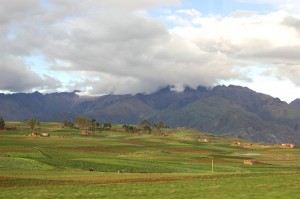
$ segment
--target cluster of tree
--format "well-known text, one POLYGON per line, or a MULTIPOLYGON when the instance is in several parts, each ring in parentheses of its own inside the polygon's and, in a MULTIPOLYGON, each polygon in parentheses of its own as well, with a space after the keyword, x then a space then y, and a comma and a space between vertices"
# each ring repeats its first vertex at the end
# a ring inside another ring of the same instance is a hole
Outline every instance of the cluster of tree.
POLYGON ((154 130, 160 132, 161 132, 161 129, 170 128, 162 122, 156 123, 149 122, 148 120, 141 120, 140 123, 140 125, 143 131, 148 132, 150 132, 154 130))
POLYGON ((39 129, 40 123, 36 118, 32 118, 28 120, 27 123, 29 126, 31 134, 37 133, 35 132, 39 129))
POLYGON ((83 130, 89 130, 95 132, 97 130, 108 130, 113 127, 112 126, 110 122, 105 123, 102 125, 94 119, 89 120, 91 119, 84 117, 80 117, 80 116, 75 118, 75 123, 73 125, 74 128, 77 128, 83 130))
POLYGON ((122 127, 125 131, 126 132, 135 133, 142 132, 147 133, 151 133, 152 131, 161 132, 161 129, 170 128, 163 123, 164 122, 154 123, 150 122, 147 120, 141 120, 138 127, 137 126, 133 126, 124 124, 122 127))
POLYGON ((4 119, 0 116, 0 129, 4 129, 5 125, 5 123, 4 119))
POLYGON ((112 128, 112 124, 109 122, 107 122, 103 124, 102 127, 104 129, 108 129, 112 128))
POLYGON ((72 128, 74 128, 74 123, 67 120, 64 120, 63 127, 72 128))
POLYGON ((100 125, 97 121, 96 123, 96 119, 92 119, 90 122, 90 130, 94 132, 96 129, 100 127, 100 125))
POLYGON ((122 127, 125 131, 126 132, 133 133, 137 133, 141 131, 142 130, 134 126, 130 125, 128 125, 124 124, 122 127))
POLYGON ((151 126, 152 127, 153 126, 152 123, 147 120, 141 120, 140 122, 140 126, 143 131, 146 132, 150 133, 152 130, 151 126))
POLYGON ((79 128, 77 129, 85 130, 89 130, 91 125, 91 122, 88 118, 84 117, 79 117, 79 116, 75 118, 75 127, 79 128))

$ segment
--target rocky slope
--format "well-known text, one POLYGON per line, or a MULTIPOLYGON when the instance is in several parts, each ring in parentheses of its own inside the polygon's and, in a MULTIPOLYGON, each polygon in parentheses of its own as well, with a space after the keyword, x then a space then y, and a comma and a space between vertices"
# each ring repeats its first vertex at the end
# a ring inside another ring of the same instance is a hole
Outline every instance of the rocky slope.
POLYGON ((219 86, 209 89, 200 86, 196 89, 187 88, 182 92, 174 92, 169 86, 151 94, 121 95, 109 95, 98 97, 79 97, 76 92, 66 93, 62 93, 42 94, 37 92, 28 94, 21 93, 8 95, 0 94, 0 115, 7 120, 25 120, 32 117, 36 117, 43 121, 56 121, 61 122, 65 119, 71 120, 78 115, 83 115, 98 120, 96 121, 105 122, 133 124, 145 119, 155 122, 163 121, 172 127, 187 127, 217 134, 245 138, 249 140, 276 143, 286 142, 290 140, 300 143, 300 108, 297 108, 297 102, 289 104, 278 99, 264 94, 258 93, 247 88, 238 86, 219 86))

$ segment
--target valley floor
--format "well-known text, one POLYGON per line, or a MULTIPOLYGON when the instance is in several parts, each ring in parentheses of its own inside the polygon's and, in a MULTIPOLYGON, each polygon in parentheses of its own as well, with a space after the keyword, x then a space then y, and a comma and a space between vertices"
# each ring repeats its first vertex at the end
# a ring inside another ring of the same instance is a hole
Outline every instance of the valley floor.
MULTIPOLYGON (((125 174, 105 173, 88 173, 80 174, 73 172, 51 173, 43 174, 41 172, 39 177, 23 173, 22 177, 18 176, 14 177, 1 172, 1 183, 0 194, 1 198, 297 198, 300 193, 300 172, 252 173, 245 173, 241 174, 231 173, 199 174, 192 173, 186 174, 125 174)), ((39 175, 38 172, 33 175, 39 175)))
POLYGON ((233 143, 246 141, 200 133, 189 129, 169 129, 161 133, 144 134, 140 135, 125 133, 120 126, 115 126, 110 131, 96 132, 89 136, 81 136, 79 130, 61 128, 60 124, 54 123, 48 123, 42 124, 42 130, 51 133, 51 137, 36 137, 28 136, 29 130, 21 122, 17 131, 0 131, 0 198, 155 198, 297 198, 300 194, 300 148, 289 149, 274 145, 268 145, 252 143, 251 146, 237 146, 233 143), (243 162, 250 159, 258 162, 253 165, 247 165, 243 162))

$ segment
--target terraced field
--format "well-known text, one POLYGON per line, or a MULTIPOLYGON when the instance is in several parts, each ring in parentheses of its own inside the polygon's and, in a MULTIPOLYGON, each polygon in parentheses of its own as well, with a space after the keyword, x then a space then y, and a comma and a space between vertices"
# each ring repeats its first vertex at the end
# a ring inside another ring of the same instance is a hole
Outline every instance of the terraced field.
POLYGON ((34 137, 28 136, 29 130, 24 123, 9 123, 9 125, 18 126, 18 131, 0 131, 0 198, 155 198, 296 198, 300 195, 300 148, 285 149, 275 145, 254 144, 246 147, 232 145, 236 142, 247 142, 238 139, 214 136, 186 129, 167 129, 159 135, 155 133, 138 135, 123 132, 120 126, 115 126, 109 131, 95 132, 89 136, 81 136, 79 130, 61 128, 59 123, 41 123, 41 131, 50 133, 51 137, 34 137), (245 165, 243 160, 254 159, 260 164, 245 165), (197 142, 206 138, 209 142, 197 142))

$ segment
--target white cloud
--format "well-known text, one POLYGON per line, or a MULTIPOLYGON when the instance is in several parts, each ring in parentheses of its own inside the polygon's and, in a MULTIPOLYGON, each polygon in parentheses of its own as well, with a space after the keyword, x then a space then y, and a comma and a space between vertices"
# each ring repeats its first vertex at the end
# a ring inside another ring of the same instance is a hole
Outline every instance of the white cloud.
POLYGON ((24 65, 22 59, 12 56, 0 56, 1 63, 0 82, 0 90, 9 91, 29 91, 33 88, 51 90, 59 88, 62 85, 58 81, 51 77, 47 76, 40 77, 36 73, 32 72, 28 66, 24 65))
POLYGON ((221 53, 230 65, 226 70, 230 70, 234 66, 239 72, 244 68, 249 68, 255 70, 257 66, 264 67, 272 67, 276 74, 269 74, 284 77, 290 80, 298 86, 300 86, 299 75, 299 68, 300 60, 298 54, 300 48, 299 27, 299 15, 289 13, 281 11, 265 14, 252 14, 245 17, 234 15, 222 18, 218 16, 196 16, 197 20, 188 20, 193 22, 192 26, 187 27, 182 25, 180 15, 176 15, 179 22, 171 31, 173 35, 178 35, 188 43, 196 45, 200 49, 211 55, 217 52, 221 53))
POLYGON ((299 13, 300 9, 300 7, 299 0, 239 0, 237 1, 250 3, 257 4, 267 4, 272 5, 275 9, 279 10, 283 10, 286 11, 299 13))
MULTIPOLYGON (((118 45, 111 46, 109 42, 118 43, 126 47, 123 43, 130 46, 130 40, 143 41, 145 38, 146 46, 151 40, 152 34, 160 34, 160 32, 155 32, 157 28, 161 30, 163 26, 157 22, 153 22, 149 20, 140 20, 135 12, 141 9, 152 8, 164 4, 178 3, 177 0, 152 1, 144 0, 134 0, 130 3, 113 0, 111 1, 99 1, 89 0, 82 2, 70 0, 63 1, 53 0, 45 0, 40 5, 40 1, 33 0, 23 1, 10 0, 12 1, 5 1, 0 4, 0 48, 1 60, 0 66, 1 74, 1 83, 0 90, 17 91, 36 89, 50 89, 57 88, 58 84, 55 75, 49 76, 42 76, 33 70, 26 62, 27 58, 35 54, 39 54, 54 68, 76 74, 79 71, 91 70, 97 73, 102 71, 103 68, 108 71, 106 63, 110 63, 110 59, 115 56, 109 53, 114 53, 118 51, 118 45), (144 28, 144 32, 140 35, 139 28, 133 23, 142 24, 144 28), (14 77, 21 78, 21 81, 14 81, 6 77, 12 76, 12 72, 14 77), (94 66, 98 67, 98 64, 106 64, 96 70, 94 66), (110 46, 112 51, 106 52, 110 46), (130 34, 125 33, 130 29, 130 34), (92 60, 99 63, 92 63, 92 60), (111 28, 111 24, 115 29, 111 28), (153 25, 158 27, 151 27, 153 25)), ((124 61, 120 58, 120 62, 124 61)))
MULTIPOLYGON (((57 71, 69 73, 70 88, 85 90, 93 94, 151 92, 168 84, 172 84, 181 87, 187 85, 195 87, 201 84, 209 86, 216 84, 220 81, 233 80, 248 81, 253 77, 243 71, 259 66, 273 69, 273 76, 287 78, 295 84, 300 85, 298 72, 299 60, 297 53, 300 47, 300 17, 294 8, 292 13, 285 9, 279 11, 280 7, 284 5, 283 1, 256 1, 262 3, 278 3, 278 11, 263 14, 252 12, 239 11, 225 17, 211 15, 207 16, 194 9, 163 12, 166 20, 175 25, 170 29, 158 19, 148 16, 146 10, 154 8, 164 4, 179 4, 176 0, 151 1, 147 0, 134 0, 130 3, 116 0, 90 0, 82 1, 64 0, 49 0, 44 4, 38 4, 38 1, 20 1, 12 0, 0 5, 0 48, 1 59, 6 61, 0 64, 0 69, 8 74, 14 73, 24 77, 22 82, 13 82, 4 77, 1 81, 2 89, 13 91, 28 90, 35 88, 58 88, 58 80, 64 77, 52 75, 57 71), (41 77, 28 66, 23 59, 37 53, 44 57, 51 72, 48 77, 41 77), (70 76, 77 76, 71 81, 70 76), (79 81, 78 75, 82 77, 79 81)), ((295 0, 287 3, 296 4, 295 0)))

